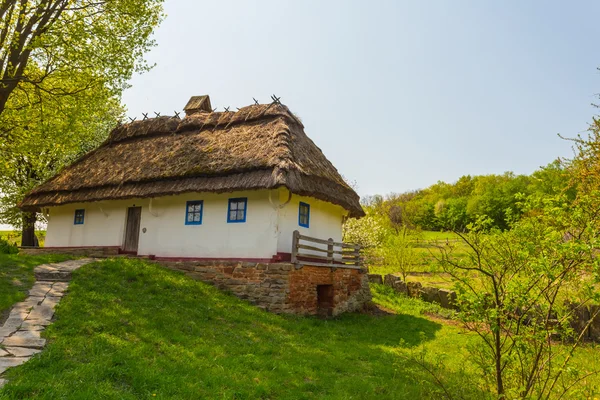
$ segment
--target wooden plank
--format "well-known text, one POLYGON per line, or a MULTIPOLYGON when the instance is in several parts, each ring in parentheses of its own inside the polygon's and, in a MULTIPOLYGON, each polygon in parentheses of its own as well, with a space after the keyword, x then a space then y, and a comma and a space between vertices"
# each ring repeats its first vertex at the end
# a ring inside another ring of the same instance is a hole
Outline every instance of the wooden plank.
MULTIPOLYGON (((328 245, 332 243, 327 240, 320 239, 307 236, 306 236, 299 234, 299 239, 312 242, 317 243, 328 245)), ((360 245, 344 243, 337 242, 333 242, 334 246, 336 246, 345 248, 360 249, 360 245)))
POLYGON ((360 259, 354 257, 352 258, 336 258, 330 259, 327 257, 322 255, 318 255, 305 253, 297 253, 297 259, 296 257, 297 262, 302 262, 301 258, 302 259, 314 259, 327 261, 332 264, 335 263, 339 263, 360 264, 360 259))
MULTIPOLYGON (((304 253, 297 253, 297 258, 310 258, 324 260, 330 260, 327 256, 321 255, 312 254, 304 253)), ((337 260, 340 261, 342 260, 337 260)))
MULTIPOLYGON (((297 245, 298 249, 303 249, 325 253, 329 250, 326 249, 308 245, 301 244, 297 245)), ((333 254, 342 255, 354 255, 361 254, 353 250, 354 251, 351 251, 333 250, 333 254)))
POLYGON ((317 243, 328 245, 330 243, 326 240, 320 239, 306 236, 299 234, 299 239, 308 241, 312 242, 317 243))
POLYGON ((327 249, 321 248, 316 247, 307 245, 299 244, 297 247, 300 249, 312 250, 313 251, 318 251, 326 253, 327 251, 327 249))
POLYGON ((292 263, 296 263, 299 243, 299 237, 300 235, 298 229, 293 232, 292 244, 291 261, 292 263))
POLYGON ((354 265, 342 264, 319 263, 317 262, 309 262, 299 261, 297 264, 305 266, 316 266, 323 267, 336 268, 357 269, 362 269, 362 267, 354 265))

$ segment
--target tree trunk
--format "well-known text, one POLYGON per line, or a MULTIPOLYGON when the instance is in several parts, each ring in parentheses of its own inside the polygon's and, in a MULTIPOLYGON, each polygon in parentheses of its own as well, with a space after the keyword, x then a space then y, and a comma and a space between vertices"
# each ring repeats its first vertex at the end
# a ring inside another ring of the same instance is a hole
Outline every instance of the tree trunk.
POLYGON ((37 219, 35 212, 33 213, 24 213, 23 218, 22 235, 21 246, 26 246, 37 247, 39 246, 37 238, 35 235, 35 223, 37 219))
POLYGON ((501 363, 502 361, 502 349, 501 345, 500 322, 501 324, 500 318, 497 318, 496 323, 497 323, 496 332, 494 332, 495 344, 495 364, 497 388, 497 393, 500 398, 504 398, 504 391, 502 371, 501 363))

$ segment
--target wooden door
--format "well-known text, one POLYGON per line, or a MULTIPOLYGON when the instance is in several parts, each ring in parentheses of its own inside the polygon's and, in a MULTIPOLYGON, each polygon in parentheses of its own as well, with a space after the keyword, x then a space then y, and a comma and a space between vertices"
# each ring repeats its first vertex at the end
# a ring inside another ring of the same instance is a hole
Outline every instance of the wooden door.
POLYGON ((123 248, 124 252, 137 254, 138 249, 141 214, 141 207, 129 207, 128 209, 124 243, 123 248))

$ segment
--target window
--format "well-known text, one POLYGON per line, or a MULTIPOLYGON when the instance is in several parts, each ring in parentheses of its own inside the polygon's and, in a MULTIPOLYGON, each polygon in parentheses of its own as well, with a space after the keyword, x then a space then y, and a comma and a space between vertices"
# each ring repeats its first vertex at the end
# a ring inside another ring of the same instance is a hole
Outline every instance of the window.
POLYGON ((300 202, 299 205, 299 226, 308 228, 309 227, 310 213, 310 205, 306 203, 300 202))
POLYGON ((76 211, 75 209, 74 223, 75 225, 79 225, 84 224, 85 209, 77 209, 76 211))
POLYGON ((185 225, 202 225, 203 200, 198 200, 196 201, 188 201, 186 204, 186 216, 185 225))
POLYGON ((246 221, 247 202, 247 198, 234 198, 229 200, 228 212, 227 223, 241 223, 246 221))

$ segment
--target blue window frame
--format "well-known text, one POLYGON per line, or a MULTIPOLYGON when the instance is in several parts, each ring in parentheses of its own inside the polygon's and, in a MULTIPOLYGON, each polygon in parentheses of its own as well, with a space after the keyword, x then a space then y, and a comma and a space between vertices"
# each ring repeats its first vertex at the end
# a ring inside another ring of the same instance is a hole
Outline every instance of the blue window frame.
POLYGON ((304 227, 309 228, 310 214, 310 205, 306 203, 300 201, 299 206, 299 213, 298 222, 301 227, 304 227))
POLYGON ((74 222, 75 225, 79 225, 84 224, 85 210, 83 209, 77 209, 76 211, 75 209, 74 222))
POLYGON ((247 204, 247 198, 233 198, 229 199, 228 210, 227 223, 241 223, 246 222, 247 204))
POLYGON ((198 200, 196 201, 187 201, 186 206, 186 214, 185 225, 202 225, 203 205, 203 200, 198 200))

